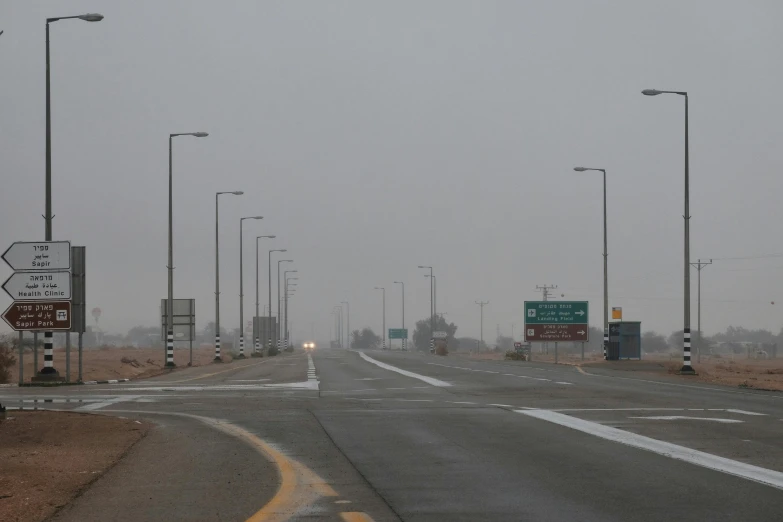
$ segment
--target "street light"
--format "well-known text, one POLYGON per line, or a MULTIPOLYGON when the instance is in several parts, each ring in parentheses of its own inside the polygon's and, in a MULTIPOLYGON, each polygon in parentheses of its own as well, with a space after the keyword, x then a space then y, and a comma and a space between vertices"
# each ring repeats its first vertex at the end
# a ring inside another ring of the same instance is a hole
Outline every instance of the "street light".
POLYGON ((430 352, 434 351, 434 338, 433 338, 435 327, 434 297, 434 285, 433 266, 425 266, 419 265, 418 268, 423 269, 430 269, 431 305, 431 319, 430 352))
POLYGON ((481 347, 483 343, 483 309, 485 305, 489 304, 489 301, 484 302, 482 301, 475 301, 475 305, 476 304, 480 306, 480 338, 479 347, 478 351, 480 352, 481 351, 481 347))
MULTIPOLYGON (((272 312, 271 305, 272 307, 271 266, 271 256, 273 252, 287 252, 287 249, 273 249, 269 250, 268 261, 268 315, 269 319, 268 332, 268 349, 271 350, 273 341, 272 336, 273 328, 274 324, 271 319, 272 319, 272 312)), ((275 336, 277 336, 277 328, 274 328, 275 336)), ((277 319, 279 322, 279 317, 277 319)))
POLYGON ((382 348, 384 351, 386 348, 386 343, 385 345, 386 338, 385 315, 385 287, 374 287, 374 289, 382 291, 383 295, 382 300, 383 304, 382 313, 382 337, 383 341, 382 348))
MULTIPOLYGON (((348 348, 350 348, 350 340, 351 336, 350 325, 350 307, 348 302, 346 301, 342 301, 340 305, 345 304, 346 306, 346 330, 348 339, 348 348)), ((342 306, 341 309, 342 311, 342 306)))
MULTIPOLYGON (((85 21, 96 22, 102 20, 103 16, 99 14, 90 13, 81 15, 62 17, 46 18, 46 39, 46 72, 45 76, 46 110, 45 176, 45 241, 52 241, 52 190, 51 167, 51 107, 50 84, 50 49, 49 24, 59 20, 78 18, 85 21)), ((58 374, 53 364, 53 333, 49 331, 44 331, 44 367, 40 370, 39 375, 49 375, 56 378, 58 374)))
POLYGON ((266 238, 272 239, 276 237, 275 235, 256 236, 256 268, 255 275, 256 279, 255 284, 256 295, 255 306, 255 316, 253 320, 254 344, 254 351, 253 356, 258 356, 260 352, 260 323, 258 323, 259 311, 259 257, 258 253, 259 243, 259 239, 266 238))
POLYGON ((240 299, 239 321, 240 331, 239 350, 239 354, 238 358, 244 358, 244 333, 243 302, 244 298, 243 289, 243 224, 244 220, 258 220, 263 219, 263 216, 249 216, 240 218, 240 249, 239 258, 240 264, 239 268, 240 284, 239 301, 240 299))
POLYGON ((168 217, 168 286, 167 309, 167 339, 165 357, 166 362, 165 366, 171 368, 175 367, 173 349, 173 240, 173 175, 172 142, 174 137, 183 136, 205 137, 209 135, 205 132, 195 132, 193 133, 174 133, 169 135, 169 194, 168 217))
POLYGON ((216 273, 216 283, 215 297, 216 301, 215 310, 215 355, 214 362, 222 362, 221 350, 220 327, 220 317, 219 313, 220 307, 219 270, 219 196, 224 194, 239 195, 244 195, 243 191, 225 191, 216 193, 216 208, 215 247, 216 261, 215 265, 216 273))
MULTIPOLYGON (((392 283, 401 285, 402 295, 402 313, 401 311, 402 326, 403 332, 405 329, 405 301, 404 282, 399 281, 395 281, 392 283)), ((407 332, 405 336, 402 340, 401 345, 402 350, 404 351, 406 350, 407 332)))
POLYGON ((284 309, 284 319, 285 319, 283 332, 284 342, 284 348, 287 349, 289 344, 288 333, 288 290, 289 286, 288 281, 291 279, 299 279, 297 278, 288 278, 287 273, 293 273, 298 272, 298 270, 291 270, 287 271, 284 271, 284 288, 285 292, 284 309))
MULTIPOLYGON (((281 326, 280 322, 281 318, 281 299, 282 297, 280 291, 280 263, 287 262, 293 262, 293 259, 287 259, 285 260, 278 260, 277 275, 277 341, 277 350, 279 353, 281 346, 281 326)), ((271 310, 270 313, 271 316, 271 310)))
POLYGON ((335 339, 338 344, 340 348, 343 348, 342 337, 342 305, 335 305, 333 308, 332 313, 335 317, 336 322, 335 333, 335 339))
POLYGON ((608 262, 607 239, 607 200, 606 177, 606 169, 596 168, 575 167, 574 170, 578 172, 593 171, 597 171, 602 172, 603 176, 603 239, 604 277, 603 281, 604 285, 603 294, 604 299, 603 316, 603 327, 604 332, 603 343, 603 356, 606 361, 609 344, 608 307, 608 262))
POLYGON ((690 248, 689 225, 690 216, 689 211, 689 138, 688 115, 688 93, 684 91, 664 91, 653 89, 646 89, 641 92, 647 96, 656 96, 662 94, 673 94, 684 96, 685 104, 684 133, 684 212, 683 216, 684 220, 684 321, 683 344, 683 365, 679 373, 686 375, 695 375, 691 360, 690 302, 690 248))

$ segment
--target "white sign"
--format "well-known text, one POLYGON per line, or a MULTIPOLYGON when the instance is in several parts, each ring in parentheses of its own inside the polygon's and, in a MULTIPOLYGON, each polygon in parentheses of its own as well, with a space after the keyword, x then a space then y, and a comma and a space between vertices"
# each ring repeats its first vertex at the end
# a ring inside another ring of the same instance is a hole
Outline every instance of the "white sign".
POLYGON ((66 241, 48 242, 14 242, 1 257, 14 270, 30 271, 35 270, 70 270, 70 242, 66 241))
POLYGON ((18 301, 31 300, 41 301, 56 300, 67 300, 71 298, 71 272, 60 272, 17 272, 11 275, 2 287, 11 298, 18 301))
POLYGON ((448 336, 447 332, 443 331, 437 331, 433 332, 433 338, 436 339, 446 339, 448 336))

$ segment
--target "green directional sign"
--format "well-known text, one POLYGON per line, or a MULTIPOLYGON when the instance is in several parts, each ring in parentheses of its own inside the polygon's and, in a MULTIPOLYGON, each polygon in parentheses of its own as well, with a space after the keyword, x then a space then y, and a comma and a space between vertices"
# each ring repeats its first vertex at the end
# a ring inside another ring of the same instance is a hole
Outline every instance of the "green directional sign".
POLYGON ((388 331, 388 335, 389 339, 408 339, 408 330, 401 328, 390 328, 388 331))
POLYGON ((588 309, 588 302, 584 301, 525 301, 525 324, 535 325, 540 324, 589 324, 588 309))

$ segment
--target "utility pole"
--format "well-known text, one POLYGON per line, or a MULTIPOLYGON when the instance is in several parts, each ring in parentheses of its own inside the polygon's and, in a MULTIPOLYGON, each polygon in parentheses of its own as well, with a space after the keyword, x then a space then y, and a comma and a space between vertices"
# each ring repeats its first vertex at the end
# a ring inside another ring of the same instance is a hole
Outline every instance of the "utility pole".
POLYGON ((484 302, 482 301, 475 301, 475 305, 476 304, 480 306, 480 333, 479 352, 481 351, 481 347, 483 343, 483 309, 485 305, 489 304, 489 301, 484 302))
MULTIPOLYGON (((549 295, 551 291, 558 288, 557 285, 545 285, 540 286, 536 284, 536 290, 542 292, 543 301, 548 301, 549 295)), ((548 355, 548 345, 545 341, 542 345, 543 350, 545 350, 548 355)), ((532 354, 532 348, 531 351, 532 354)))
POLYGON ((701 322, 701 270, 708 265, 712 264, 712 258, 708 261, 702 262, 700 258, 696 263, 691 263, 691 266, 697 269, 697 281, 698 279, 697 288, 698 286, 697 295, 698 295, 697 300, 698 304, 697 313, 697 319, 698 341, 696 346, 697 348, 697 362, 701 362, 702 337, 701 322))

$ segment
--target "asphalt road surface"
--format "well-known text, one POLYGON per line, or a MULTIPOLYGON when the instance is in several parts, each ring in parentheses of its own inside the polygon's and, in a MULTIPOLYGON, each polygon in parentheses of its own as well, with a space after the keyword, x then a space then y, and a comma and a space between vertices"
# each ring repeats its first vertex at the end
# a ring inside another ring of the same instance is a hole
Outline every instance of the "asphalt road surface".
POLYGON ((147 419, 158 426, 122 460, 54 519, 58 521, 254 521, 313 520, 364 521, 661 521, 778 521, 783 515, 783 394, 690 383, 683 378, 652 377, 630 373, 525 362, 478 361, 405 352, 358 352, 318 349, 311 357, 302 353, 180 370, 165 376, 131 383, 73 387, 0 389, 0 402, 11 407, 75 410, 147 419))

